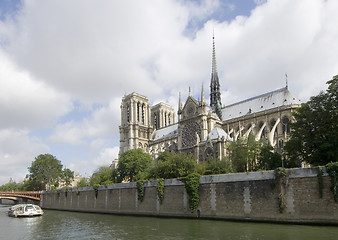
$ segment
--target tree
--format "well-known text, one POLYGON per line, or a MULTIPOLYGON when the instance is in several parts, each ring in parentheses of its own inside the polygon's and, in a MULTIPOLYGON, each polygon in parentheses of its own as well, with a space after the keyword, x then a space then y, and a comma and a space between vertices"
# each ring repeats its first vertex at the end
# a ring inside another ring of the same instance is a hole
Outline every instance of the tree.
POLYGON ((103 166, 101 167, 93 173, 89 180, 89 184, 90 186, 99 185, 106 185, 115 183, 115 172, 113 168, 103 166))
POLYGON ((224 158, 220 160, 215 158, 209 158, 207 162, 205 164, 205 169, 204 175, 219 174, 224 174, 232 172, 232 168, 230 160, 228 158, 224 158))
POLYGON ((254 136, 250 134, 247 139, 238 139, 237 141, 231 142, 229 146, 230 156, 229 156, 231 160, 233 168, 235 172, 240 172, 251 171, 255 169, 255 166, 261 149, 262 143, 259 141, 255 141, 255 137, 254 136))
POLYGON ((338 100, 337 96, 338 90, 338 75, 333 77, 333 79, 327 82, 328 86, 328 90, 325 92, 320 92, 319 95, 311 97, 309 101, 296 110, 294 116, 296 121, 291 124, 292 130, 291 135, 291 139, 286 143, 285 150, 289 159, 293 161, 307 162, 314 165, 324 165, 330 162, 336 162, 338 158, 338 100))
POLYGON ((35 183, 32 187, 36 190, 43 190, 50 189, 52 185, 53 186, 58 186, 59 184, 60 179, 62 175, 62 165, 60 161, 50 154, 39 154, 41 155, 37 156, 28 169, 30 173, 30 177, 31 183, 35 183))
POLYGON ((117 173, 119 177, 118 182, 120 182, 125 179, 125 180, 129 180, 130 182, 144 178, 144 173, 148 170, 152 163, 152 158, 149 154, 145 153, 140 149, 133 149, 123 153, 120 157, 118 164, 117 171, 117 173))
POLYGON ((62 178, 61 176, 62 181, 66 187, 70 186, 74 179, 74 172, 67 168, 65 168, 62 172, 62 178))
POLYGON ((77 188, 81 187, 85 187, 89 186, 89 184, 88 179, 83 177, 83 178, 80 179, 80 181, 78 181, 76 187, 79 187, 77 188))
POLYGON ((285 162, 285 166, 281 166, 283 165, 282 160, 282 156, 278 153, 273 151, 273 147, 271 145, 267 144, 266 145, 264 144, 261 148, 258 158, 257 164, 256 166, 256 170, 273 170, 279 167, 287 167, 285 162))
POLYGON ((197 165, 195 157, 191 154, 181 153, 175 153, 165 151, 165 152, 161 153, 157 160, 157 163, 150 169, 149 174, 149 178, 153 179, 164 178, 164 179, 184 177, 196 171, 196 167, 197 165))
POLYGON ((1 186, 0 187, 0 191, 18 191, 22 190, 21 187, 21 185, 15 182, 12 181, 8 182, 8 183, 1 186))

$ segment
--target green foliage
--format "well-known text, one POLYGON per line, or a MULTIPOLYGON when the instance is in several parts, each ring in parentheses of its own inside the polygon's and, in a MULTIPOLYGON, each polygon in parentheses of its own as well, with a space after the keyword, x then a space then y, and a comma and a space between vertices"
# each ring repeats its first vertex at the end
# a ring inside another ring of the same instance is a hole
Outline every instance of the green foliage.
POLYGON ((331 162, 326 165, 326 168, 328 173, 331 178, 331 190, 334 196, 334 199, 336 203, 338 200, 338 162, 331 162))
POLYGON ((142 180, 138 180, 136 183, 138 195, 138 200, 142 202, 144 198, 144 193, 145 189, 144 188, 144 181, 142 180))
POLYGON ((277 186, 279 186, 279 193, 278 197, 279 211, 282 214, 286 206, 286 201, 285 197, 287 184, 288 180, 288 174, 285 168, 280 167, 276 169, 275 168, 274 174, 275 172, 275 179, 271 186, 273 189, 277 186))
POLYGON ((319 190, 320 198, 324 197, 323 196, 323 172, 322 167, 319 166, 318 169, 318 176, 317 174, 318 180, 319 190))
POLYGON ((196 165, 197 165, 195 157, 192 154, 180 153, 163 152, 159 157, 157 163, 150 169, 148 177, 151 179, 165 178, 164 179, 184 177, 191 173, 195 172, 196 165))
POLYGON ((314 165, 324 165, 330 162, 336 162, 338 158, 338 100, 337 96, 338 90, 338 75, 333 77, 334 78, 326 83, 329 84, 327 92, 322 92, 318 95, 313 97, 306 103, 301 106, 294 114, 296 121, 290 125, 293 130, 291 133, 291 138, 286 144, 285 149, 289 158, 295 161, 305 161, 314 165))
POLYGON ((70 186, 72 182, 74 179, 74 172, 67 168, 66 168, 64 169, 63 169, 61 177, 62 182, 63 182, 66 187, 70 186))
POLYGON ((164 198, 164 179, 162 178, 158 180, 157 187, 157 194, 160 202, 162 205, 164 198))
MULTIPOLYGON (((27 179, 27 181, 26 179, 22 185, 22 191, 37 191, 41 190, 41 184, 36 181, 32 179, 27 179)), ((55 188, 55 186, 51 186, 51 190, 53 188, 55 188)))
POLYGON ((257 164, 255 168, 256 170, 260 169, 261 170, 273 170, 277 168, 282 166, 282 157, 279 153, 272 151, 274 150, 272 146, 267 144, 263 144, 261 147, 259 155, 257 160, 257 164))
POLYGON ((280 167, 276 169, 275 168, 274 175, 275 173, 275 178, 274 182, 271 187, 274 188, 278 185, 282 184, 286 184, 286 179, 288 175, 286 169, 281 167, 280 167))
POLYGON ((241 172, 252 171, 257 168, 256 167, 256 163, 259 156, 260 150, 262 145, 262 141, 255 141, 255 137, 253 135, 249 135, 247 139, 241 139, 241 138, 236 141, 231 142, 229 146, 230 156, 232 163, 233 170, 236 172, 241 172))
POLYGON ((30 173, 30 179, 33 181, 31 182, 38 185, 33 187, 38 189, 39 190, 43 190, 50 189, 52 185, 53 186, 58 186, 59 184, 60 179, 62 175, 62 165, 60 161, 50 154, 40 154, 40 155, 36 157, 34 161, 32 162, 31 167, 28 168, 30 173))
POLYGON ((189 206, 192 213, 196 210, 199 203, 199 193, 200 177, 202 176, 197 173, 192 173, 187 176, 181 179, 185 184, 185 188, 189 197, 189 206))
POLYGON ((22 185, 19 184, 15 182, 10 182, 1 186, 0 187, 0 191, 21 191, 22 189, 22 185))
POLYGON ((145 153, 140 149, 133 149, 123 153, 120 157, 117 169, 117 173, 119 177, 118 182, 122 182, 123 180, 127 180, 131 182, 137 180, 144 178, 144 172, 148 172, 147 171, 150 167, 152 163, 152 158, 149 154, 145 153))
POLYGON ((77 191, 75 192, 77 196, 81 193, 80 192, 79 190, 75 190, 77 191))
POLYGON ((94 183, 93 188, 95 192, 95 196, 97 199, 98 195, 98 189, 100 185, 99 184, 95 184, 94 183))
POLYGON ((76 187, 79 187, 77 188, 81 187, 85 187, 90 186, 89 181, 88 183, 88 179, 83 177, 83 178, 80 179, 80 181, 78 181, 76 187))
MULTIPOLYGON (((89 184, 90 186, 99 185, 106 185, 115 183, 115 170, 112 168, 103 166, 101 167, 93 173, 89 180, 89 184)), ((84 182, 80 183, 83 184, 84 184, 84 182)), ((84 181, 86 180, 82 179, 80 180, 84 180, 84 181)))
MULTIPOLYGON (((198 165, 204 165, 205 170, 202 174, 204 175, 221 174, 231 173, 232 172, 232 168, 230 160, 228 158, 224 158, 220 160, 216 158, 209 158, 207 162, 198 165)), ((199 171, 198 173, 200 173, 199 171)))

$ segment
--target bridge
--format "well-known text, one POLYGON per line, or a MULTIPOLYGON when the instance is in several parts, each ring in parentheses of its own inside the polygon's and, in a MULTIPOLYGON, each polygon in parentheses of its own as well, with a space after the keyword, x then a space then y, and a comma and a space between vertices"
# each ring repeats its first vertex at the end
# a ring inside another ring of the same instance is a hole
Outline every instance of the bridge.
POLYGON ((15 202, 17 202, 20 198, 23 199, 27 200, 40 201, 41 199, 41 191, 0 191, 0 200, 3 199, 9 199, 15 202))

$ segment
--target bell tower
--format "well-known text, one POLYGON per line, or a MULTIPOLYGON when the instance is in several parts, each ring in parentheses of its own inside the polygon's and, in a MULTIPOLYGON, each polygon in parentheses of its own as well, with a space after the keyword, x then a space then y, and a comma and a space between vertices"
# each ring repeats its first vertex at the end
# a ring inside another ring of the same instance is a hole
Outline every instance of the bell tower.
POLYGON ((120 134, 120 148, 119 155, 128 150, 140 148, 148 152, 149 141, 151 137, 152 131, 151 121, 150 114, 151 110, 148 99, 144 96, 143 96, 134 92, 122 98, 121 107, 121 124, 119 128, 120 134))

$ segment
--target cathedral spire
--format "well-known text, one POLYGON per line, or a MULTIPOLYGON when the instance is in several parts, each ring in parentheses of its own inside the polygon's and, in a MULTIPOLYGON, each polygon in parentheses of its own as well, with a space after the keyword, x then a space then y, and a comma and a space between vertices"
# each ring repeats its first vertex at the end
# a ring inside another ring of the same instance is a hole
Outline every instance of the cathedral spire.
POLYGON ((216 64, 216 57, 215 48, 214 33, 213 36, 213 43, 212 62, 212 71, 211 75, 210 94, 210 105, 216 113, 219 118, 222 119, 221 101, 220 86, 219 81, 216 64))

